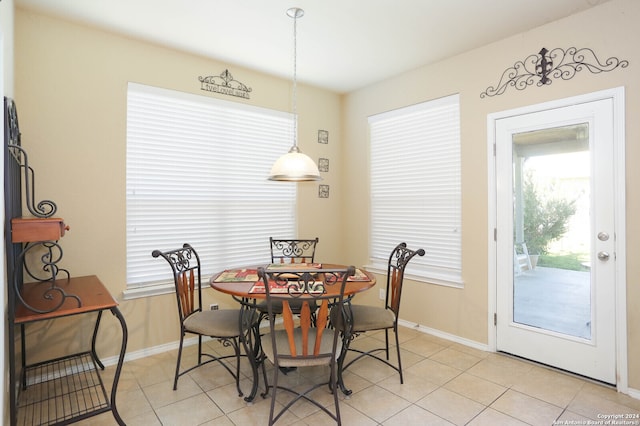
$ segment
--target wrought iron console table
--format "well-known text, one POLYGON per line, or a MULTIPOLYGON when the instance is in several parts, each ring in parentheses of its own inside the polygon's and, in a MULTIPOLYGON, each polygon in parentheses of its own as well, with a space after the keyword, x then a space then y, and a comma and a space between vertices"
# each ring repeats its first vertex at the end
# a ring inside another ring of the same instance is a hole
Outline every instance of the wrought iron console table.
POLYGON ((16 307, 14 323, 22 329, 22 344, 20 389, 16 403, 15 424, 21 425, 66 424, 111 410, 118 424, 125 425, 116 408, 116 391, 124 359, 127 340, 127 330, 125 320, 118 308, 118 304, 95 275, 58 280, 54 282, 36 282, 24 284, 22 291, 22 299, 30 306, 42 312, 36 312, 21 304, 16 307), (33 322, 89 313, 98 313, 89 350, 38 363, 27 365, 26 360, 24 326, 33 322), (105 369, 96 352, 96 344, 102 313, 107 309, 119 320, 122 330, 122 339, 118 362, 110 395, 106 391, 99 369, 105 369), (54 311, 47 312, 51 301, 46 297, 53 285, 78 298, 67 298, 63 304, 54 311), (77 300, 83 301, 78 305, 77 300))
POLYGON ((45 200, 35 203, 34 190, 34 171, 29 165, 26 151, 22 148, 15 105, 12 100, 4 98, 5 246, 8 283, 7 296, 11 425, 62 425, 72 423, 110 410, 118 424, 125 425, 116 408, 116 394, 125 353, 128 336, 126 324, 115 300, 96 276, 71 277, 68 271, 59 267, 62 256, 62 249, 58 242, 69 228, 62 219, 52 217, 58 209, 53 201, 45 200), (36 322, 80 315, 86 320, 86 314, 94 314, 95 320, 90 349, 42 362, 27 364, 25 326, 36 322), (95 350, 103 311, 110 311, 118 320, 122 330, 122 340, 110 395, 106 390, 100 372, 104 367, 95 350), (26 207, 33 216, 22 218, 23 184, 24 183, 26 207), (34 281, 25 284, 25 274, 34 281), (17 358, 17 346, 21 349, 19 364, 17 358))

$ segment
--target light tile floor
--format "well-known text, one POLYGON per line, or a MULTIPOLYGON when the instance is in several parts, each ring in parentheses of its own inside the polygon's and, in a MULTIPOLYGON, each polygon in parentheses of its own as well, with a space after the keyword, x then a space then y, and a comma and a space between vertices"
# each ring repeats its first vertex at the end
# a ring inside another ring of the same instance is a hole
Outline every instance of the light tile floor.
MULTIPOLYGON (((343 425, 519 425, 606 424, 605 415, 619 415, 631 417, 626 424, 640 425, 640 401, 619 393, 609 387, 504 355, 485 352, 402 327, 400 332, 405 383, 400 385, 398 374, 380 362, 363 360, 353 364, 345 373, 345 383, 354 391, 350 398, 340 394, 340 406, 343 425)), ((173 351, 125 363, 117 396, 118 410, 127 425, 265 425, 271 400, 257 396, 253 403, 248 404, 236 394, 234 379, 220 366, 210 364, 180 378, 176 392, 171 388, 176 353, 173 351)), ((308 403, 300 403, 292 408, 277 424, 288 425, 323 425, 332 423, 329 417, 308 403)), ((325 370, 299 370, 282 377, 293 384, 329 373, 325 370)), ((110 412, 76 423, 82 425, 116 425, 110 412)), ((353 344, 365 349, 385 338, 383 332, 359 337, 353 344)), ((242 389, 247 393, 250 387, 248 361, 242 360, 242 389)), ((315 394, 331 403, 331 395, 323 388, 315 394)), ((225 351, 219 343, 212 341, 206 344, 217 351, 225 351)), ((195 347, 188 347, 185 354, 193 360, 195 347)), ((112 376, 114 368, 109 366, 105 378, 112 376)))

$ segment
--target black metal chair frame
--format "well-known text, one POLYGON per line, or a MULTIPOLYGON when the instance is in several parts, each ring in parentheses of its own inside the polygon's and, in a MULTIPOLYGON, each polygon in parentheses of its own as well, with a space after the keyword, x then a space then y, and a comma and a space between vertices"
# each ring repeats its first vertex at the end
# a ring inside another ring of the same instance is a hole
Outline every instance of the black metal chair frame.
POLYGON ((270 241, 271 259, 272 263, 288 263, 298 260, 302 263, 313 263, 315 258, 315 251, 319 238, 311 239, 276 239, 271 236, 270 241))
POLYGON ((342 307, 344 320, 348 322, 348 305, 344 303, 344 294, 348 277, 355 273, 355 268, 351 266, 347 268, 335 269, 311 269, 304 271, 298 269, 284 270, 280 269, 276 272, 268 272, 263 268, 258 268, 258 274, 265 284, 270 333, 262 339, 270 339, 272 351, 273 373, 273 383, 269 385, 264 361, 262 364, 262 369, 265 386, 264 399, 272 389, 272 397, 268 424, 272 425, 291 407, 300 400, 305 400, 315 405, 327 414, 340 425, 341 421, 338 397, 338 364, 337 349, 339 344, 342 352, 342 335, 330 327, 329 314, 331 304, 342 307), (278 379, 281 361, 287 367, 293 364, 302 368, 306 365, 329 365, 330 373, 328 380, 310 385, 307 389, 301 390, 279 385, 278 379), (289 354, 278 354, 276 321, 273 312, 274 301, 279 303, 282 307, 283 324, 287 334, 289 354), (326 406, 308 396, 311 392, 327 384, 334 397, 335 412, 331 412, 326 406), (319 338, 312 341, 313 329, 317 331, 316 336, 329 332, 333 333, 330 352, 321 352, 319 338), (283 390, 295 395, 276 415, 275 411, 276 393, 278 389, 283 390), (274 282, 286 289, 286 293, 275 293, 270 290, 269 282, 274 282), (293 312, 289 305, 292 300, 300 300, 302 314, 293 312), (311 304, 319 306, 318 316, 315 321, 311 321, 311 304), (325 290, 330 286, 340 286, 340 291, 329 294, 325 290), (299 331, 301 342, 294 343, 292 335, 299 331), (294 324, 294 315, 301 315, 297 329, 294 324), (313 353, 306 352, 302 347, 310 347, 314 347, 313 353), (308 333, 308 343, 303 340, 308 333))
MULTIPOLYGON (((243 395, 240 386, 240 357, 247 355, 242 355, 240 349, 240 330, 250 330, 245 323, 243 328, 241 321, 246 323, 248 319, 244 317, 239 309, 231 311, 237 312, 238 322, 237 336, 223 336, 209 335, 209 337, 216 339, 224 346, 233 348, 234 354, 222 356, 218 356, 204 352, 201 347, 204 334, 185 328, 185 321, 189 318, 203 313, 202 304, 201 273, 200 257, 190 244, 185 243, 182 248, 166 251, 154 250, 151 256, 164 258, 172 268, 181 332, 175 372, 173 390, 177 389, 178 378, 197 368, 213 362, 218 362, 234 377, 239 396, 243 395), (198 335, 198 360, 197 364, 180 371, 184 339, 187 333, 198 335), (224 359, 236 358, 235 373, 224 359), (210 358, 203 362, 203 357, 210 358)), ((218 314, 228 314, 226 310, 220 311, 206 311, 206 314, 214 317, 218 314)), ((215 321, 215 317, 210 319, 215 321)))
MULTIPOLYGON (((284 264, 291 263, 313 263, 315 260, 315 250, 320 238, 310 239, 276 239, 270 236, 271 262, 284 264)), ((268 315, 265 303, 258 305, 260 315, 258 321, 259 325, 268 315)), ((279 314, 279 310, 275 309, 275 315, 279 314)))
MULTIPOLYGON (((346 369, 355 362, 365 357, 370 357, 378 360, 389 366, 398 372, 400 376, 400 383, 403 384, 403 375, 398 332, 398 323, 402 291, 405 269, 410 260, 416 255, 424 256, 425 252, 423 249, 413 250, 407 248, 407 244, 403 242, 399 244, 394 248, 389 257, 387 271, 385 304, 383 308, 378 309, 391 310, 394 314, 395 318, 391 327, 387 327, 367 330, 360 330, 355 329, 351 332, 347 331, 348 335, 346 340, 347 346, 341 355, 339 361, 340 383, 343 384, 341 376, 346 369), (385 346, 364 351, 350 347, 350 343, 361 334, 377 330, 384 330, 385 334, 385 346), (398 363, 397 367, 389 361, 389 329, 394 331, 396 346, 398 363), (359 353, 359 355, 352 359, 345 365, 344 362, 348 351, 359 353), (385 352, 385 359, 378 355, 379 352, 385 352)), ((343 387, 343 392, 348 395, 352 392, 343 387)), ((354 313, 354 321, 358 321, 355 317, 358 313, 354 313)), ((350 299, 345 303, 351 303, 350 299)))

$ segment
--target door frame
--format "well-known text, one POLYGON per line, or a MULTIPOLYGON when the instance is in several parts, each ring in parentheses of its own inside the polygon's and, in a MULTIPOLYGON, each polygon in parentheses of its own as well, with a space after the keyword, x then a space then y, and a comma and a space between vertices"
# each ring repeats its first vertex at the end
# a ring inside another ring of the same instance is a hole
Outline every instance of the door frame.
POLYGON ((627 333, 626 284, 626 249, 625 154, 625 105, 624 86, 586 94, 488 114, 487 119, 488 205, 488 349, 495 352, 497 348, 497 328, 494 321, 497 310, 497 209, 496 148, 496 133, 495 124, 497 120, 519 115, 606 99, 613 99, 613 140, 615 203, 617 207, 614 216, 616 229, 615 242, 615 330, 615 337, 617 390, 623 393, 628 393, 627 333))

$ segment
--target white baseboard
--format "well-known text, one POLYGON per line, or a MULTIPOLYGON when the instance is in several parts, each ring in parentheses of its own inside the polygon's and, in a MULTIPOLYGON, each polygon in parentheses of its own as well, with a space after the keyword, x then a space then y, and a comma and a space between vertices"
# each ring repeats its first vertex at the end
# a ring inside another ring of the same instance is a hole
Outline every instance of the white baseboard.
POLYGON ((403 326, 409 328, 419 331, 423 333, 431 335, 474 348, 479 350, 486 351, 491 351, 488 345, 478 342, 463 338, 459 336, 447 333, 439 330, 426 327, 416 323, 412 323, 401 319, 399 319, 398 324, 403 326))
POLYGON ((627 388, 627 394, 632 397, 636 399, 640 399, 640 390, 631 388, 627 388))
MULTIPOLYGON (((127 352, 125 355, 124 362, 135 360, 158 354, 172 350, 177 350, 179 346, 179 341, 176 341, 148 348, 144 348, 140 350, 132 352, 127 352)), ((118 361, 119 356, 113 356, 103 359, 101 357, 100 361, 106 366, 116 365, 118 361)), ((198 337, 194 335, 193 337, 185 339, 183 343, 184 348, 198 343, 198 337)), ((260 328, 263 329, 268 328, 269 326, 267 321, 262 321, 260 328)), ((214 340, 214 339, 203 335, 203 342, 214 340)), ((283 319, 280 318, 276 319, 276 324, 281 323, 283 319)))
MULTIPOLYGON (((398 322, 399 325, 451 341, 475 348, 484 351, 489 351, 488 345, 477 342, 444 332, 400 319, 398 322)), ((131 352, 127 352, 125 356, 125 362, 143 358, 168 351, 177 349, 180 341, 175 341, 164 344, 131 352)), ((105 366, 116 365, 118 360, 118 356, 113 356, 101 360, 105 366)), ((197 344, 197 336, 184 340, 184 347, 197 344)), ((210 340, 210 338, 204 338, 210 340)))

